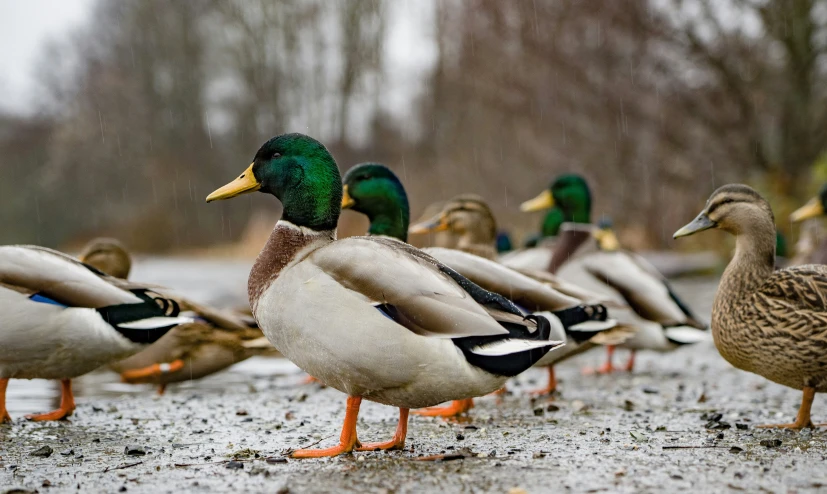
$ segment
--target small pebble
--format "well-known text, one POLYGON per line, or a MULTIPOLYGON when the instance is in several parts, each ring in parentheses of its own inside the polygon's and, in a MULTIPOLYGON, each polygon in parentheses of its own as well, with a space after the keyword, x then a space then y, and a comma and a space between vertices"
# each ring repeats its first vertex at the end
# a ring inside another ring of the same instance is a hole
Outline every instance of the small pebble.
POLYGON ((147 454, 145 448, 138 446, 126 446, 124 452, 124 454, 128 456, 143 456, 147 454))
POLYGON ((770 448, 778 447, 782 445, 782 441, 779 439, 766 439, 760 441, 760 445, 770 448))
POLYGON ((224 468, 236 470, 244 468, 244 464, 242 462, 236 461, 229 461, 224 468))
POLYGON ((51 456, 54 451, 50 446, 46 445, 30 453, 30 456, 47 458, 47 457, 51 456))
POLYGON ((266 459, 266 463, 271 464, 281 464, 289 462, 286 458, 282 457, 269 457, 266 459))

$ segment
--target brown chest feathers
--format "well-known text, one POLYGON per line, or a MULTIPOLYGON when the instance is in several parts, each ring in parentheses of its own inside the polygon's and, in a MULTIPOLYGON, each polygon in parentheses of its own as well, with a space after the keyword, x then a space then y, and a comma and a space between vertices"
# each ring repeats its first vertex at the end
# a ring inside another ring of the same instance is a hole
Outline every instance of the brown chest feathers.
POLYGON ((251 270, 248 280, 248 299, 254 315, 257 309, 258 301, 261 296, 279 275, 288 265, 298 262, 317 248, 335 239, 335 231, 316 231, 306 228, 302 228, 284 221, 279 221, 276 225, 267 242, 259 254, 251 270))

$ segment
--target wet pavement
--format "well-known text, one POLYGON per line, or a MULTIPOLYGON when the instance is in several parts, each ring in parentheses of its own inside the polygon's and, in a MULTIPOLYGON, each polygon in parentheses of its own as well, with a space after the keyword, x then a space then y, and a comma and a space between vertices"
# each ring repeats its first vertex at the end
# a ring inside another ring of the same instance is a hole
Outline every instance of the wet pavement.
MULTIPOLYGON (((339 492, 343 490, 370 492, 658 492, 691 489, 701 492, 827 492, 827 430, 791 432, 754 429, 755 424, 790 421, 796 413, 801 394, 732 368, 720 358, 710 341, 665 355, 643 353, 634 374, 584 377, 579 368, 601 362, 603 353, 598 349, 558 368, 561 393, 555 400, 529 398, 528 391, 544 384, 545 372, 534 369, 509 384, 510 392, 499 405, 495 397, 483 397, 462 423, 412 417, 405 451, 358 453, 332 459, 294 460, 282 457, 291 448, 335 445, 344 411, 344 396, 335 390, 299 384, 304 377, 292 364, 278 359, 252 359, 209 379, 170 387, 166 395, 158 397, 150 387, 119 385, 113 373, 99 372, 78 380, 78 410, 69 420, 55 423, 26 423, 20 416, 54 407, 56 388, 42 381, 13 382, 8 404, 16 423, 0 427, 0 494, 14 488, 43 492, 339 492), (423 456, 450 454, 445 462, 418 461, 423 456)), ((393 408, 364 402, 358 428, 361 441, 387 440, 392 436, 397 414, 393 408)), ((708 314, 715 287, 714 279, 676 281, 675 288, 702 314, 708 314)), ((225 268, 226 291, 237 294, 246 277, 244 264, 225 268)), ((144 266, 141 279, 159 282, 172 275, 152 262, 144 266)), ((203 301, 215 300, 216 293, 196 291, 203 283, 177 287, 203 301)), ((817 395, 813 420, 827 421, 827 399, 817 395)), ((197 263, 191 271, 209 277, 197 263)))

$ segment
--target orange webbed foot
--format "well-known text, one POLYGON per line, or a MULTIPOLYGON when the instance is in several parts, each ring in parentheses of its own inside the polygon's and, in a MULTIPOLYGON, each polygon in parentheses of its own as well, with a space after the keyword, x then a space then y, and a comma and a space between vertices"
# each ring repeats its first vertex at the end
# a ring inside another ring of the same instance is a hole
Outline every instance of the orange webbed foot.
POLYGON ((804 423, 800 423, 797 421, 793 423, 781 424, 771 424, 759 425, 755 426, 756 428, 769 429, 783 429, 800 430, 806 428, 815 428, 814 424, 811 422, 804 423))
POLYGON ((145 379, 157 377, 166 374, 179 371, 184 368, 184 363, 181 359, 168 363, 157 363, 144 368, 128 370, 121 373, 121 378, 122 382, 133 384, 145 379))
POLYGON ((414 411, 413 413, 420 416, 437 417, 449 418, 458 416, 469 411, 474 406, 473 399, 469 399, 457 400, 453 401, 448 407, 431 407, 414 411))
POLYGON ((51 412, 40 414, 34 414, 24 416, 28 420, 37 422, 42 421, 52 421, 61 420, 71 415, 75 409, 75 405, 73 395, 71 384, 71 380, 66 379, 61 381, 61 401, 60 408, 51 412))
POLYGON ((557 391, 557 382, 554 367, 550 366, 548 369, 548 383, 546 387, 538 390, 531 391, 529 395, 536 396, 549 396, 557 391))
POLYGON ((11 417, 5 409, 3 409, 0 413, 0 424, 11 423, 12 423, 12 421, 11 417))
POLYGON ((36 422, 43 421, 54 421, 61 420, 71 415, 72 411, 62 409, 58 409, 51 412, 40 414, 34 414, 26 415, 25 418, 30 421, 36 422))
POLYGON ((338 456, 339 455, 352 452, 356 448, 357 442, 346 444, 341 443, 334 447, 322 449, 302 449, 294 451, 289 455, 293 458, 302 459, 318 458, 338 456))
POLYGON ((289 455, 294 458, 301 459, 331 457, 351 452, 356 448, 360 446, 357 436, 356 429, 357 418, 361 402, 361 397, 350 396, 347 401, 346 413, 338 445, 330 448, 320 449, 302 449, 294 451, 289 455))
POLYGON ((407 425, 409 413, 409 409, 405 408, 399 408, 399 418, 396 431, 392 440, 387 442, 379 443, 368 443, 357 447, 357 451, 376 451, 399 450, 404 449, 407 432, 407 425))
POLYGON ((618 370, 613 366, 611 362, 607 362, 599 367, 595 368, 585 368, 581 371, 583 375, 607 375, 612 373, 618 370))

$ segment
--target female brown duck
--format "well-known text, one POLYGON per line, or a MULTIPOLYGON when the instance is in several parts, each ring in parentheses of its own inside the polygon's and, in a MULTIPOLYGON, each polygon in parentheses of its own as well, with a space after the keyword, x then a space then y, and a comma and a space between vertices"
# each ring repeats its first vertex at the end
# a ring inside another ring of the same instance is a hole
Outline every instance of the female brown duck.
POLYGON ((735 255, 723 275, 713 306, 712 329, 715 343, 722 356, 735 367, 758 374, 774 382, 803 391, 803 400, 795 422, 762 427, 799 429, 813 426, 810 411, 815 393, 827 391, 827 265, 806 265, 775 271, 775 230, 773 214, 768 202, 750 187, 743 185, 726 185, 715 191, 709 199, 703 211, 690 223, 676 232, 675 239, 717 227, 736 236, 735 255))

